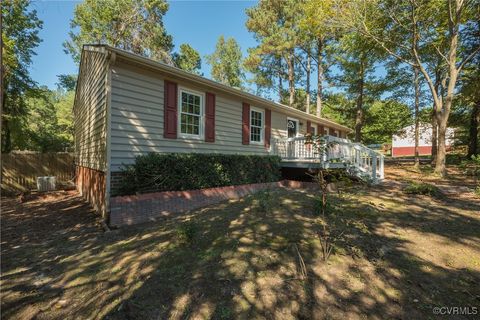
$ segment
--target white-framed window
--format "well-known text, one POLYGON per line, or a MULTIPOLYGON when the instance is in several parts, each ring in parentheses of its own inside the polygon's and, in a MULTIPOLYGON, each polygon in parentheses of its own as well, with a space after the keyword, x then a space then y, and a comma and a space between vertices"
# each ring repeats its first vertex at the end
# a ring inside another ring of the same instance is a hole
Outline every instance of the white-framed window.
POLYGON ((204 113, 204 100, 205 102, 204 94, 184 88, 179 88, 179 107, 178 105, 179 114, 178 119, 179 135, 186 138, 202 138, 204 133, 203 123, 204 113))
POLYGON ((317 128, 315 124, 314 123, 311 127, 311 134, 314 136, 318 135, 317 134, 317 128))
POLYGON ((255 108, 251 108, 250 111, 250 142, 256 144, 254 143, 262 144, 264 140, 264 110, 259 109, 255 108))

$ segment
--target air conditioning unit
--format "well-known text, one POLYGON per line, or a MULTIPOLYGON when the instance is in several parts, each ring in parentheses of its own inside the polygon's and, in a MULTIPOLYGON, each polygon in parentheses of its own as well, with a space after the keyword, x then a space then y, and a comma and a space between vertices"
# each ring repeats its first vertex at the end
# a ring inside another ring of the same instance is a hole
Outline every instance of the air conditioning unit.
POLYGON ((37 177, 37 190, 40 192, 52 191, 56 190, 56 177, 54 176, 45 176, 41 177, 37 177))

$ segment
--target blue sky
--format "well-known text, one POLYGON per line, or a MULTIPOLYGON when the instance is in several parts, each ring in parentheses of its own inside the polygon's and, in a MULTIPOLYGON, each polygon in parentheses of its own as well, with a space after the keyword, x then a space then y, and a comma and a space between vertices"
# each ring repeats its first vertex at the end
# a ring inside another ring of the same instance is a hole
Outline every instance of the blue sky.
MULTIPOLYGON (((246 17, 245 9, 254 5, 255 1, 170 1, 170 8, 163 20, 167 30, 173 37, 176 49, 183 43, 188 43, 201 53, 203 61, 204 56, 213 52, 218 38, 222 34, 227 37, 235 37, 246 56, 247 48, 255 46, 255 41, 245 26, 246 17)), ((77 1, 33 1, 32 8, 36 9, 39 17, 45 23, 40 33, 40 37, 44 40, 36 50, 37 54, 34 58, 31 68, 31 77, 41 85, 45 85, 54 89, 58 74, 66 74, 77 73, 77 67, 69 55, 63 52, 62 43, 68 39, 69 25, 77 1)), ((202 61, 202 70, 207 78, 210 73, 210 67, 202 61)))

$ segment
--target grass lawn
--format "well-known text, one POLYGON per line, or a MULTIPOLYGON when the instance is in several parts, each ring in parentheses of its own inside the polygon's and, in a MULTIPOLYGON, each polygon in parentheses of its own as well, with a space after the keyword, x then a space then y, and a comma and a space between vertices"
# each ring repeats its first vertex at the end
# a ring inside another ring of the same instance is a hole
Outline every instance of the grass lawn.
MULTIPOLYGON (((128 319, 376 319, 437 319, 431 308, 438 306, 480 307, 480 201, 461 187, 469 186, 469 179, 455 176, 461 174, 454 170, 452 180, 428 179, 427 172, 410 172, 407 166, 387 167, 387 178, 394 179, 380 186, 370 187, 355 185, 331 196, 331 206, 326 221, 334 234, 342 234, 335 244, 334 252, 326 264, 322 258, 318 233, 323 219, 315 215, 315 193, 282 189, 271 191, 270 196, 258 195, 205 208, 177 218, 103 233, 97 217, 74 193, 59 194, 19 203, 18 199, 2 199, 1 303, 3 319, 81 319, 85 318, 128 319), (442 194, 435 197, 405 194, 402 189, 405 181, 423 179, 441 186, 442 194), (308 277, 302 277, 299 251, 305 264, 308 277), (193 236, 191 243, 182 239, 181 234, 193 236)), ((456 319, 472 319, 478 316, 460 316, 456 319)))

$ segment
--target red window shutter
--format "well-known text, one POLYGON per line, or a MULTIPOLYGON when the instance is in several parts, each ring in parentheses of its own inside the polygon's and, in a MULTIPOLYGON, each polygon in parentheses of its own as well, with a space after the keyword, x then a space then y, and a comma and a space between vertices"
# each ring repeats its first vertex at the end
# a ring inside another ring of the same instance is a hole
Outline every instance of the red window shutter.
POLYGON ((250 136, 250 105, 247 103, 243 103, 242 112, 242 144, 247 145, 249 144, 250 139, 249 134, 250 136))
POLYGON ((324 134, 324 126, 322 125, 318 125, 317 128, 317 133, 319 136, 323 136, 324 134))
POLYGON ((271 110, 269 109, 265 109, 265 131, 264 144, 266 149, 270 148, 271 132, 271 110))
POLYGON ((311 121, 307 121, 307 129, 306 127, 307 134, 310 134, 312 131, 311 121))
POLYGON ((205 141, 208 142, 215 142, 215 94, 207 92, 206 95, 206 106, 205 127, 205 141))
POLYGON ((164 82, 164 138, 175 139, 177 138, 177 85, 176 83, 166 80, 164 82))

